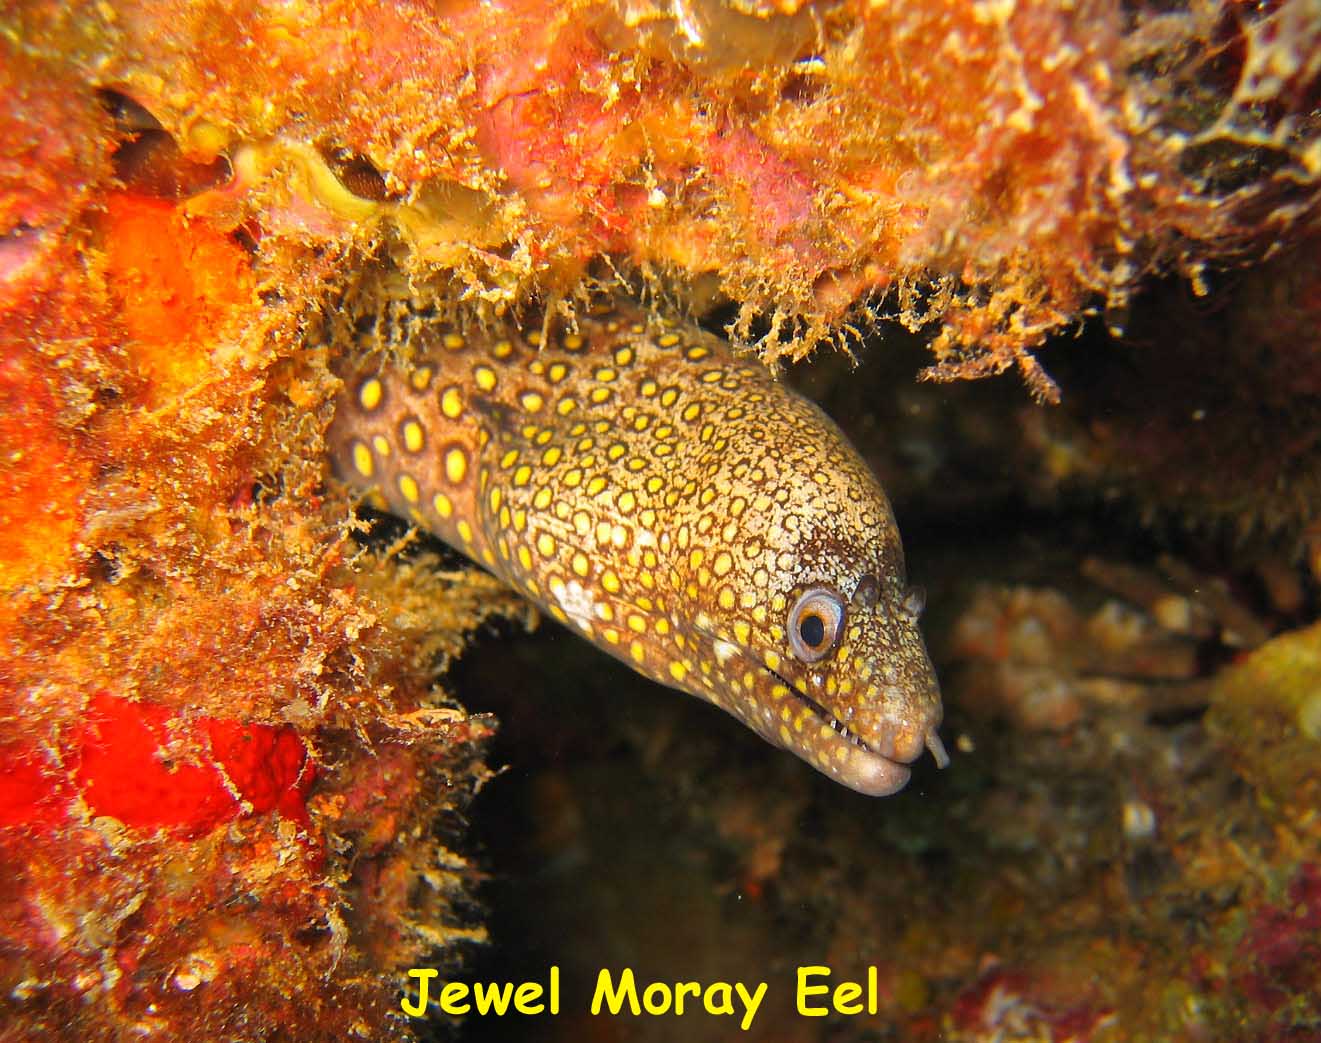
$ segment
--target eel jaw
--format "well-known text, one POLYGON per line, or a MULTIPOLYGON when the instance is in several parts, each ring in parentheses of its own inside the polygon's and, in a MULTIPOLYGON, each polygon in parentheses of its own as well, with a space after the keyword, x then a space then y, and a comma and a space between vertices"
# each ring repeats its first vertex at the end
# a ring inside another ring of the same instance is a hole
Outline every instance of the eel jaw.
MULTIPOLYGON (((789 749, 823 773, 849 788, 867 796, 887 796, 899 791, 908 783, 912 771, 903 763, 872 750, 864 740, 851 731, 822 705, 775 671, 766 666, 767 671, 807 708, 822 725, 808 746, 789 749)), ((938 736, 933 740, 939 744, 938 736)))

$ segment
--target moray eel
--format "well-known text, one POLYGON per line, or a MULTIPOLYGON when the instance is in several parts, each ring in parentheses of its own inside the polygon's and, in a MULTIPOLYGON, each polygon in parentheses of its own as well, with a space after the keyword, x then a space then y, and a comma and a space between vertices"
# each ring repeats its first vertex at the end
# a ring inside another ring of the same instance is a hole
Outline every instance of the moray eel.
POLYGON ((432 532, 506 581, 542 608, 645 676, 705 699, 849 788, 871 795, 891 794, 908 782, 909 764, 928 748, 941 766, 948 761, 936 731, 942 717, 938 685, 918 627, 922 596, 907 586, 902 546, 888 500, 853 447, 818 407, 789 390, 760 365, 734 356, 725 341, 694 328, 647 321, 641 312, 623 308, 587 319, 548 342, 513 328, 471 338, 435 322, 414 322, 398 359, 377 353, 349 374, 327 437, 334 470, 350 487, 381 492, 390 509, 432 532))

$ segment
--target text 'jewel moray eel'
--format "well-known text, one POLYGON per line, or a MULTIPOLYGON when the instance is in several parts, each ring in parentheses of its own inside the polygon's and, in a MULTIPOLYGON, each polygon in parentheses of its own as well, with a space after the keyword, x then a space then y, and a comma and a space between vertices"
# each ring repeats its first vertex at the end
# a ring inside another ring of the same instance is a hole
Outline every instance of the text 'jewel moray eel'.
POLYGON ((336 473, 355 488, 380 490, 392 510, 433 532, 640 673, 717 704, 775 745, 784 747, 843 784, 868 795, 892 794, 910 778, 906 765, 928 748, 941 766, 948 761, 936 731, 942 715, 938 687, 917 623, 922 597, 907 588, 901 542, 887 498, 853 447, 820 409, 777 382, 766 368, 734 356, 725 342, 695 328, 647 322, 641 311, 624 308, 592 317, 543 345, 540 335, 511 329, 467 337, 436 322, 414 322, 406 339, 407 365, 375 355, 347 378, 328 437, 336 473))

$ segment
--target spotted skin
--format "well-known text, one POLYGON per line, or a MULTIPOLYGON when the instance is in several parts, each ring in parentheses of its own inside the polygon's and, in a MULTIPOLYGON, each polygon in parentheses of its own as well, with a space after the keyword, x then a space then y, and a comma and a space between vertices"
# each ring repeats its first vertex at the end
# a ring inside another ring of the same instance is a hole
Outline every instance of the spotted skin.
POLYGON ((827 416, 755 363, 734 357, 724 341, 690 327, 647 325, 641 314, 624 310, 588 319, 544 345, 537 333, 466 337, 431 322, 414 326, 407 365, 371 358, 350 374, 327 438, 337 476, 360 490, 377 490, 391 510, 430 530, 640 673, 717 704, 768 740, 860 792, 882 796, 904 786, 909 763, 928 747, 942 764, 939 691, 916 621, 917 607, 906 585, 902 546, 888 501, 857 453, 827 416), (804 592, 822 588, 844 608, 831 651, 815 663, 794 653, 790 614, 804 592))

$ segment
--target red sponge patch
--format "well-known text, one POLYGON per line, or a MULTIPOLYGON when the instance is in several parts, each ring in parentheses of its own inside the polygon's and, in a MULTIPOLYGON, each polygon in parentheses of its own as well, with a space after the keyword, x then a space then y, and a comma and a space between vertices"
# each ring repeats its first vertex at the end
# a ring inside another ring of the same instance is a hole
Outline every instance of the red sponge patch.
POLYGON ((301 822, 306 822, 305 799, 316 773, 303 741, 292 728, 201 717, 187 719, 160 705, 121 699, 102 692, 92 699, 83 722, 62 758, 71 768, 71 783, 46 767, 36 751, 11 751, 5 759, 12 767, 0 785, 0 825, 43 826, 65 819, 74 793, 80 795, 91 814, 113 817, 133 829, 164 829, 186 836, 197 836, 241 815, 275 811, 301 822))

